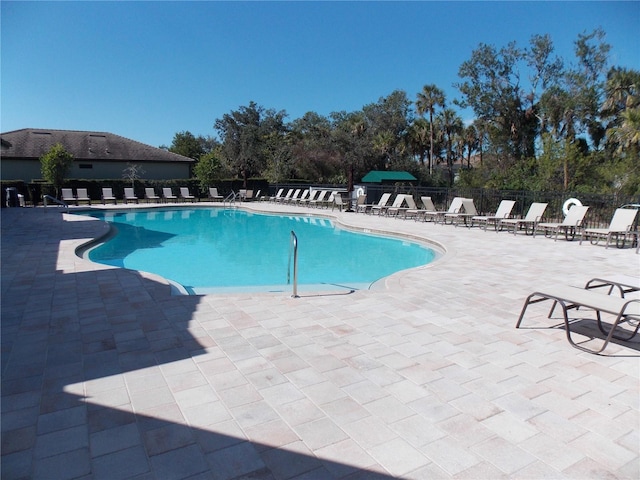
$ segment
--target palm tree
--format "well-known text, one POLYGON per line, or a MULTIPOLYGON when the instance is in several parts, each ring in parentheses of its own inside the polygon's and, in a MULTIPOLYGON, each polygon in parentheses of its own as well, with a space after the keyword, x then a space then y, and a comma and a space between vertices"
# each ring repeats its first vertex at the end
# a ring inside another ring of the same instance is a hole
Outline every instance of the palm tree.
POLYGON ((453 164, 455 160, 454 140, 457 135, 461 134, 464 128, 463 122, 462 120, 453 109, 446 108, 438 115, 439 122, 442 127, 443 134, 445 139, 446 147, 446 160, 448 169, 450 186, 452 186, 454 178, 453 171, 453 164))
POLYGON ((445 103, 445 93, 434 84, 424 86, 422 91, 417 94, 416 107, 417 113, 422 116, 427 112, 429 113, 430 135, 429 175, 432 175, 433 167, 433 154, 434 136, 433 117, 436 106, 444 107, 445 103))

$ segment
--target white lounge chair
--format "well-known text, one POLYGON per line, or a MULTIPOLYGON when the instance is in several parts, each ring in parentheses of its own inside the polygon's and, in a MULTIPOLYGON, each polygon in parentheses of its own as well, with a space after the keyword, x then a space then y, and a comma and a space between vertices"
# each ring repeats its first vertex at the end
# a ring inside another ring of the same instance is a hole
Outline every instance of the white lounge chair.
POLYGON ((309 196, 306 198, 299 201, 299 205, 308 206, 310 206, 312 201, 315 201, 320 192, 319 190, 312 190, 314 191, 310 191, 309 196))
POLYGON ((553 304, 548 316, 550 319, 556 305, 560 305, 563 311, 563 317, 567 338, 571 345, 578 349, 592 353, 599 353, 604 350, 612 338, 628 340, 637 334, 640 323, 640 298, 628 299, 604 294, 587 289, 569 286, 553 286, 533 292, 527 297, 515 327, 519 328, 529 305, 548 300, 552 300, 553 304), (572 339, 571 324, 568 317, 568 310, 583 307, 595 310, 597 318, 597 325, 599 329, 606 337, 600 349, 592 350, 578 344, 572 339), (615 331, 620 324, 631 319, 635 324, 630 335, 624 337, 616 336, 615 331), (608 331, 603 327, 601 313, 607 313, 616 316, 615 320, 608 331))
POLYGON ((617 290, 622 298, 624 298, 626 293, 635 292, 640 291, 640 277, 622 274, 594 278, 586 282, 585 289, 593 289, 607 287, 609 288, 607 295, 611 295, 614 290, 617 290))
POLYGON ((552 236, 555 232, 555 241, 557 241, 558 235, 560 232, 564 232, 566 240, 570 241, 574 239, 577 231, 582 225, 582 223, 589 207, 581 205, 575 205, 570 208, 562 223, 538 223, 534 231, 533 236, 535 237, 537 229, 542 230, 545 236, 552 236))
POLYGON ((295 203, 298 199, 299 196, 302 191, 302 189, 295 189, 295 190, 292 195, 285 197, 282 201, 282 203, 295 203))
POLYGON ((323 205, 326 200, 325 197, 327 196, 328 192, 327 190, 322 190, 314 199, 310 200, 309 205, 311 207, 316 208, 323 205))
POLYGON ((154 201, 154 202, 159 200, 161 198, 160 197, 156 195, 155 190, 153 187, 146 187, 145 190, 145 199, 149 202, 154 201))
POLYGON ((469 226, 469 219, 473 217, 478 215, 473 199, 467 198, 462 198, 462 205, 458 212, 452 213, 445 213, 443 217, 443 221, 446 225, 448 218, 451 222, 451 224, 459 225, 461 219, 465 225, 469 226))
POLYGON ((216 187, 209 187, 209 199, 213 201, 222 201, 224 196, 220 195, 219 195, 218 191, 216 187))
POLYGON ((392 194, 390 193, 384 193, 379 200, 377 204, 372 204, 365 207, 365 213, 369 213, 373 214, 374 211, 380 212, 388 203, 390 199, 392 194))
POLYGON ((133 188, 129 187, 125 187, 124 190, 124 199, 125 203, 128 203, 128 201, 135 201, 135 203, 138 203, 138 198, 135 194, 133 188))
POLYGON ((591 243, 595 245, 602 238, 606 238, 606 247, 607 249, 612 239, 616 238, 616 244, 621 236, 623 240, 623 245, 626 243, 627 237, 632 229, 637 215, 638 209, 618 208, 615 212, 608 228, 587 228, 582 231, 580 241, 580 245, 585 238, 590 239, 591 243))
POLYGON ((310 191, 309 189, 305 189, 300 196, 294 203, 297 205, 299 205, 303 203, 309 196, 310 195, 310 191))
POLYGON ((436 222, 443 219, 445 214, 458 213, 462 207, 462 197, 455 197, 452 201, 447 211, 425 211, 423 217, 423 221, 427 221, 428 217, 430 220, 431 218, 436 222))
POLYGON ((102 193, 101 198, 104 205, 107 201, 113 201, 117 205, 117 201, 115 196, 114 195, 111 187, 103 187, 102 189, 102 193))
POLYGON ((514 230, 513 229, 514 236, 520 228, 524 225, 525 234, 527 234, 530 226, 532 235, 537 225, 542 219, 548 204, 544 203, 535 202, 531 204, 527 213, 523 219, 503 219, 499 220, 495 230, 500 231, 504 228, 508 231, 509 227, 513 226, 514 230))
POLYGON ((170 187, 163 187, 163 198, 165 201, 172 200, 177 200, 177 198, 174 194, 173 196, 172 188, 170 187))
POLYGON ((480 216, 473 216, 471 219, 471 226, 473 227, 474 223, 483 224, 485 232, 489 224, 493 224, 497 228, 499 220, 508 218, 511 214, 511 212, 516 202, 512 200, 502 200, 498 207, 494 215, 480 216))
POLYGON ((282 188, 280 189, 279 189, 276 195, 269 198, 269 201, 274 202, 278 201, 278 199, 280 199, 284 191, 284 189, 282 188))
POLYGON ((189 190, 188 187, 180 187, 180 198, 184 199, 183 200, 183 201, 190 200, 191 202, 195 202, 195 196, 191 195, 189 190))
POLYGON ((401 207, 406 203, 406 197, 411 195, 398 194, 390 206, 382 206, 378 214, 383 215, 381 214, 397 216, 399 212, 401 207))
POLYGON ((88 192, 86 188, 77 188, 76 191, 76 203, 79 203, 80 201, 84 201, 88 202, 89 205, 91 205, 91 199, 88 194, 88 192))
POLYGON ((276 202, 284 203, 288 201, 289 197, 290 198, 294 191, 294 189, 289 189, 285 196, 279 196, 281 197, 276 196, 275 201, 276 202))

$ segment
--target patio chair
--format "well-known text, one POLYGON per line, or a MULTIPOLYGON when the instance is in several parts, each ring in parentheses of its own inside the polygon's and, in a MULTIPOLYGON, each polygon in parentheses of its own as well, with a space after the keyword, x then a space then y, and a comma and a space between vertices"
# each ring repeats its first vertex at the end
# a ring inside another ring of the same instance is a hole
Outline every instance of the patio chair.
POLYGON ((209 199, 213 201, 222 201, 224 196, 220 195, 219 195, 218 191, 216 187, 209 187, 209 199))
POLYGON ((436 222, 444 218, 444 215, 448 213, 455 213, 459 212, 462 206, 463 197, 455 197, 452 201, 450 205, 448 210, 444 211, 425 211, 423 217, 423 221, 427 221, 428 218, 432 219, 436 222))
POLYGON ((133 188, 129 187, 125 187, 124 190, 124 199, 125 203, 128 203, 128 201, 135 201, 135 203, 138 203, 138 198, 135 194, 133 188))
POLYGON ((555 232, 554 241, 557 241, 558 235, 561 231, 564 232, 567 241, 571 241, 575 238, 576 232, 582 225, 582 223, 589 207, 580 205, 575 205, 570 208, 562 223, 538 223, 532 235, 535 237, 537 229, 541 229, 546 237, 551 237, 555 232))
POLYGON ((504 228, 508 231, 509 227, 513 225, 514 231, 513 229, 514 236, 520 228, 524 225, 525 234, 528 234, 529 228, 530 226, 532 235, 537 225, 542 219, 548 204, 546 203, 538 203, 534 202, 530 206, 525 218, 521 219, 499 219, 496 227, 496 231, 500 231, 504 228))
POLYGON ((180 187, 180 197, 183 201, 190 200, 192 203, 195 202, 195 196, 191 195, 188 187, 180 187))
POLYGON ((470 218, 478 215, 473 199, 467 198, 462 198, 462 205, 458 212, 452 213, 445 213, 443 217, 443 223, 447 224, 447 219, 451 220, 451 224, 459 225, 461 219, 465 225, 469 226, 468 222, 470 218))
POLYGON ((356 213, 361 212, 359 211, 365 212, 367 207, 366 202, 366 194, 362 194, 357 197, 356 203, 355 210, 356 213))
POLYGON ((410 208, 404 211, 404 218, 413 217, 417 221, 419 216, 423 215, 427 212, 436 212, 436 209, 430 196, 422 196, 420 199, 422 206, 421 208, 410 208))
POLYGON ((602 238, 606 238, 606 249, 614 237, 618 244, 620 235, 623 239, 622 247, 626 242, 626 240, 634 225, 638 210, 626 208, 618 208, 615 212, 608 228, 586 228, 581 232, 580 245, 586 237, 595 245, 602 238))
POLYGON ((294 192, 296 190, 292 189, 289 189, 286 194, 285 196, 276 197, 275 202, 284 203, 288 201, 288 200, 294 192))
POLYGON ((145 188, 145 199, 146 199, 148 203, 152 201, 156 201, 160 200, 160 197, 156 195, 155 190, 153 187, 149 187, 145 188))
POLYGON ((570 286, 555 286, 536 291, 529 295, 525 301, 515 328, 519 328, 529 305, 548 300, 553 302, 548 318, 552 315, 556 305, 560 305, 563 311, 563 318, 567 338, 571 345, 578 349, 591 353, 599 353, 604 350, 612 338, 628 341, 636 335, 640 326, 640 298, 628 299, 604 294, 587 289, 570 286), (600 349, 592 350, 576 343, 572 338, 571 325, 568 315, 568 310, 583 307, 595 310, 598 329, 606 336, 600 349), (624 337, 614 334, 620 324, 630 320, 635 323, 631 333, 624 337), (601 317, 602 312, 616 316, 615 320, 608 331, 604 328, 601 317))
POLYGON ((243 201, 253 201, 254 197, 254 193, 252 189, 249 189, 245 191, 245 195, 243 201))
POLYGON ((406 202, 406 207, 401 206, 397 208, 392 207, 388 209, 387 214, 390 215, 394 214, 397 218, 402 211, 403 215, 403 218, 406 218, 406 212, 410 210, 413 211, 417 211, 417 206, 413 196, 409 194, 405 194, 404 204, 406 202))
POLYGON ((340 193, 334 193, 332 203, 332 212, 335 208, 339 208, 339 211, 342 212, 343 207, 348 207, 347 203, 343 201, 342 197, 340 193))
POLYGON ((89 205, 91 205, 91 199, 88 194, 88 192, 86 188, 80 188, 76 189, 76 191, 77 195, 76 196, 76 203, 79 203, 80 201, 84 201, 88 202, 89 205))
POLYGON ((102 203, 104 204, 108 201, 113 201, 115 205, 116 203, 117 205, 117 201, 115 196, 114 195, 111 187, 103 187, 102 189, 102 193, 101 197, 102 199, 102 203))
POLYGON ((391 197, 392 193, 384 193, 379 200, 377 204, 373 204, 365 205, 365 213, 373 213, 374 210, 380 211, 382 207, 386 206, 391 197))
POLYGON ((483 224, 485 232, 489 224, 493 224, 495 228, 497 228, 499 220, 507 218, 511 215, 511 212, 516 202, 512 200, 502 200, 497 209, 495 214, 486 216, 473 216, 471 219, 471 225, 473 228, 474 223, 483 224))
POLYGON ((69 188, 62 188, 61 191, 61 196, 62 196, 61 200, 64 202, 72 202, 77 204, 77 200, 73 193, 73 190, 69 188))
POLYGON ((177 198, 174 194, 173 196, 172 188, 170 187, 163 187, 163 198, 165 201, 172 200, 177 200, 177 198))

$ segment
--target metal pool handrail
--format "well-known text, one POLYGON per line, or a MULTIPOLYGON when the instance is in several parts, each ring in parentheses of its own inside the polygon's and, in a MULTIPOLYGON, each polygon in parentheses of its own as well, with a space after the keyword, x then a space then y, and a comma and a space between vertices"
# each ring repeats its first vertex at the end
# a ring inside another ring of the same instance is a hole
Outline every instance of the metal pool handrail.
POLYGON ((297 254, 298 242, 297 237, 294 231, 292 229, 291 233, 289 253, 288 267, 287 276, 287 283, 290 284, 291 262, 291 255, 293 250, 293 289, 292 298, 298 298, 297 291, 297 254))

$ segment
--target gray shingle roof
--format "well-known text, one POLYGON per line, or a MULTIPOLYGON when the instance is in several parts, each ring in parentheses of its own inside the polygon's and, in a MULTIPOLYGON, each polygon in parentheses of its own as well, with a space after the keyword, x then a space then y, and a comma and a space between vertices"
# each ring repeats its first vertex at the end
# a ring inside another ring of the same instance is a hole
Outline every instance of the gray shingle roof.
POLYGON ((55 143, 61 143, 68 152, 72 154, 76 160, 91 160, 128 161, 143 162, 147 161, 160 162, 196 162, 193 159, 113 134, 104 132, 32 129, 21 129, 0 134, 2 156, 14 158, 38 158, 48 151, 55 143))

